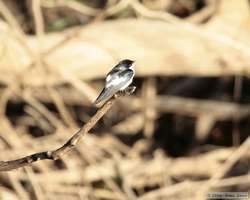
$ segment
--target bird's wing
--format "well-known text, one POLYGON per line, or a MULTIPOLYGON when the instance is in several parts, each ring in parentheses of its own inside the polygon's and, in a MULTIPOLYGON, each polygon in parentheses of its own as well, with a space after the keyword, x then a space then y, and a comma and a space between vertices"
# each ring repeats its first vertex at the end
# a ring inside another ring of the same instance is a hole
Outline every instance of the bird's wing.
POLYGON ((95 101, 94 104, 98 104, 101 102, 105 102, 109 99, 116 93, 129 83, 130 84, 134 74, 133 70, 127 69, 121 72, 117 72, 112 74, 111 77, 107 76, 105 86, 100 94, 95 101))
POLYGON ((117 67, 115 67, 107 74, 106 79, 106 83, 110 81, 111 77, 114 78, 118 76, 121 71, 121 69, 120 68, 116 66, 117 67))
POLYGON ((100 104, 102 102, 104 103, 105 102, 112 97, 115 93, 113 92, 113 88, 111 87, 107 87, 109 88, 104 87, 100 94, 97 98, 94 103, 96 105, 100 104))
POLYGON ((117 71, 113 71, 113 70, 107 75, 106 82, 105 86, 108 87, 114 85, 118 88, 119 91, 127 82, 128 82, 132 79, 134 75, 134 71, 130 69, 126 69, 121 71, 119 70, 117 71))

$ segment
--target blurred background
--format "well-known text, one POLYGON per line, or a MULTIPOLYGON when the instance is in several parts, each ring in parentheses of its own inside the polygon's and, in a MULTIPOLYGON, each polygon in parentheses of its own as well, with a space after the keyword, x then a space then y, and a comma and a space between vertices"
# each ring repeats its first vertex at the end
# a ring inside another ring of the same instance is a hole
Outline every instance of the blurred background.
POLYGON ((0 200, 31 199, 39 200, 56 199, 118 200, 195 199, 206 199, 208 192, 250 192, 250 184, 250 89, 250 2, 245 0, 24 0, 0 0, 0 161, 16 159, 40 151, 54 150, 63 144, 83 125, 93 116, 97 109, 93 106, 93 102, 103 87, 106 75, 113 66, 122 59, 131 59, 136 61, 136 76, 133 84, 138 88, 133 95, 120 98, 111 109, 79 143, 75 149, 56 161, 45 160, 34 163, 26 167, 7 172, 0 172, 0 200))

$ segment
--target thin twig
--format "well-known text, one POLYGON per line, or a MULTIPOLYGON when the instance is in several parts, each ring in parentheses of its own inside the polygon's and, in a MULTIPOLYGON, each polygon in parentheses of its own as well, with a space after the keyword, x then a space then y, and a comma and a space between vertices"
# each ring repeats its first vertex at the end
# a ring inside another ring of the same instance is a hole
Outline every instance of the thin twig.
POLYGON ((88 6, 83 3, 82 3, 75 1, 69 1, 61 0, 59 1, 42 1, 42 6, 48 8, 65 7, 67 7, 84 15, 89 16, 96 16, 102 10, 94 8, 88 6))
POLYGON ((35 23, 35 26, 36 34, 38 38, 40 45, 42 44, 42 40, 41 40, 44 34, 44 20, 42 14, 41 5, 41 1, 39 0, 32 0, 32 7, 33 15, 35 23))
MULTIPOLYGON (((241 76, 235 76, 234 83, 233 99, 235 103, 239 103, 241 99, 242 87, 243 81, 243 77, 241 76)), ((240 134, 239 123, 239 119, 237 115, 238 114, 235 114, 233 120, 232 141, 234 146, 239 146, 240 144, 240 134)))
POLYGON ((26 41, 27 41, 26 36, 21 27, 16 20, 16 19, 9 9, 8 8, 3 1, 0 1, 0 12, 12 28, 10 32, 9 30, 8 33, 13 34, 19 43, 23 46, 25 51, 27 52, 30 57, 33 57, 34 55, 33 51, 29 46, 26 41))
POLYGON ((107 111, 111 108, 115 101, 115 99, 123 95, 130 94, 134 93, 135 87, 133 86, 128 88, 126 88, 128 89, 124 92, 117 93, 115 96, 105 103, 87 123, 77 132, 63 145, 57 149, 52 151, 48 151, 40 152, 18 159, 9 161, 0 161, 0 171, 8 171, 22 167, 30 164, 39 160, 43 160, 47 159, 52 160, 56 160, 58 159, 68 152, 74 148, 82 137, 91 130, 96 123, 100 120, 107 111))
POLYGON ((148 78, 143 85, 143 94, 145 102, 144 105, 145 107, 143 108, 144 112, 144 135, 148 138, 152 138, 154 132, 155 126, 155 121, 157 113, 155 107, 151 105, 150 104, 149 106, 150 102, 154 102, 156 97, 156 82, 154 78, 148 78))
POLYGON ((49 94, 57 108, 60 115, 65 122, 70 128, 74 128, 77 127, 76 123, 74 119, 71 115, 71 114, 67 108, 62 98, 58 92, 57 91, 57 90, 52 87, 47 87, 49 94))

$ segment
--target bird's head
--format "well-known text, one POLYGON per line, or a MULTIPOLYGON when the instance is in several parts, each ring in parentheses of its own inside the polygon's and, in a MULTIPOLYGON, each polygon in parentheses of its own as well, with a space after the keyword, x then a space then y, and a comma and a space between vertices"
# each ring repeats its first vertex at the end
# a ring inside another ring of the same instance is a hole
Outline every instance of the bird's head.
POLYGON ((126 68, 130 68, 134 66, 134 63, 135 61, 127 59, 125 59, 121 61, 120 60, 119 65, 126 68))

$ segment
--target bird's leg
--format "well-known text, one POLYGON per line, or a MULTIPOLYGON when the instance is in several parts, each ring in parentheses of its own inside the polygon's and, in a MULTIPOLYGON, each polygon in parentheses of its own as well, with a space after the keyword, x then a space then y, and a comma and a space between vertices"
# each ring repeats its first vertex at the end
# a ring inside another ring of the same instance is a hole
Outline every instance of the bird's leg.
POLYGON ((130 94, 134 93, 135 89, 136 91, 136 86, 132 86, 134 85, 128 87, 124 90, 126 94, 130 94))
POLYGON ((131 94, 135 91, 136 87, 137 86, 130 86, 125 89, 118 92, 114 95, 114 98, 116 98, 120 96, 130 95, 131 94))

